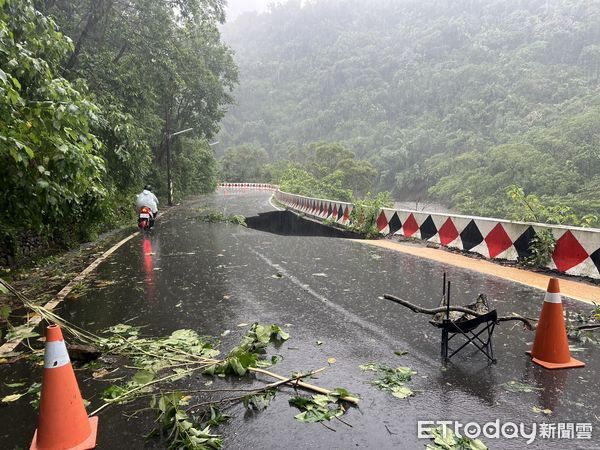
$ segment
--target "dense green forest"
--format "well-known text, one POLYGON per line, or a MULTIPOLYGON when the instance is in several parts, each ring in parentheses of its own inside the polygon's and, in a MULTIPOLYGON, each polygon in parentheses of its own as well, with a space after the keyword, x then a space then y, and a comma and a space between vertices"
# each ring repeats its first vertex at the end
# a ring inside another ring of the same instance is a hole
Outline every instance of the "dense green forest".
MULTIPOLYGON (((271 167, 295 161, 292 154, 316 141, 339 145, 356 155, 357 160, 367 159, 376 169, 375 190, 390 190, 397 199, 435 199, 466 213, 509 216, 513 204, 506 192, 509 185, 520 185, 526 194, 538 195, 547 206, 568 204, 579 214, 600 213, 600 3, 595 0, 321 0, 317 2, 294 2, 272 7, 270 14, 244 14, 223 29, 223 39, 233 47, 240 70, 240 85, 234 92, 236 102, 225 118, 219 138, 221 151, 253 147, 271 167)), ((274 182, 281 172, 274 171, 274 182)))
POLYGON ((224 0, 0 0, 0 190, 0 253, 17 254, 23 238, 68 245, 131 216, 135 194, 147 183, 154 185, 159 196, 165 193, 166 137, 181 129, 192 128, 191 133, 171 138, 172 168, 176 195, 212 191, 216 184, 216 161, 208 141, 218 130, 218 124, 232 98, 230 94, 238 77, 231 50, 221 42, 218 26, 224 21, 224 0))

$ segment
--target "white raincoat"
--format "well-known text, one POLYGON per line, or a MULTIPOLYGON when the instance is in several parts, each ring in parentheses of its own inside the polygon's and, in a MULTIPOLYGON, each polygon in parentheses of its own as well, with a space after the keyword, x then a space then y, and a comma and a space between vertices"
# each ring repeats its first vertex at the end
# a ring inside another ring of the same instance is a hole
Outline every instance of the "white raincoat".
POLYGON ((143 190, 137 197, 136 202, 137 211, 139 212, 141 208, 145 206, 150 208, 154 215, 158 212, 158 204, 159 202, 156 196, 152 192, 147 190, 143 190))

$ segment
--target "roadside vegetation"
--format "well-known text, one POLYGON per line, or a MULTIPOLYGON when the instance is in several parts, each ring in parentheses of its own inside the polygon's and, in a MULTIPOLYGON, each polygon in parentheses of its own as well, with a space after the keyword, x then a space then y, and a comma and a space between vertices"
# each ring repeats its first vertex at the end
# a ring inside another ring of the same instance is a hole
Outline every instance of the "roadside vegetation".
POLYGON ((227 181, 242 182, 267 181, 278 185, 284 191, 302 195, 349 202, 369 192, 375 187, 377 172, 370 162, 356 158, 355 154, 340 143, 332 142, 315 142, 304 146, 295 146, 288 148, 283 157, 275 162, 270 162, 269 156, 264 149, 247 145, 230 148, 220 160, 220 178, 227 181))
POLYGON ((230 49, 221 43, 217 26, 224 21, 223 2, 210 0, 181 0, 175 10, 170 3, 157 0, 118 2, 6 0, 0 3, 0 175, 0 265, 13 263, 23 256, 45 248, 64 248, 94 237, 98 233, 132 217, 134 196, 147 183, 154 185, 159 196, 166 194, 166 135, 182 129, 193 128, 190 133, 171 139, 171 165, 176 196, 212 191, 216 184, 216 161, 207 141, 216 133, 226 105, 232 101, 231 91, 237 79, 237 71, 230 49))
MULTIPOLYGON (((586 227, 597 225, 600 220, 600 216, 596 214, 587 214, 582 217, 578 216, 571 206, 564 204, 556 204, 549 206, 543 203, 539 197, 533 194, 526 194, 522 187, 515 185, 511 185, 506 188, 506 194, 510 202, 507 208, 510 219, 520 221, 563 225, 562 224, 586 227)), ((556 244, 556 239, 550 229, 537 230, 536 234, 531 240, 529 248, 532 254, 523 261, 528 266, 543 268, 550 262, 556 244)))
MULTIPOLYGON (((29 298, 34 300, 36 304, 42 305, 54 298, 58 293, 82 271, 103 253, 128 234, 131 230, 126 228, 107 235, 93 242, 67 252, 37 258, 35 261, 12 268, 5 268, 0 274, 0 278, 14 286, 20 293, 29 298)), ((20 334, 19 327, 27 318, 23 303, 9 293, 0 283, 0 344, 5 342, 8 334, 12 333, 17 338, 20 334)), ((89 280, 76 286, 71 292, 71 296, 81 295, 91 284, 96 288, 103 288, 115 280, 89 280)), ((0 363, 7 361, 0 356, 0 363)))
POLYGON ((230 181, 247 181, 266 180, 279 186, 282 191, 309 197, 355 203, 355 207, 351 214, 350 229, 368 237, 378 236, 376 225, 377 215, 380 208, 393 206, 393 200, 388 192, 381 192, 374 196, 370 193, 375 186, 377 171, 368 161, 357 159, 354 153, 338 143, 317 142, 305 146, 289 148, 285 158, 273 163, 263 165, 267 160, 267 152, 246 147, 235 148, 228 151, 220 161, 221 171, 221 178, 230 181), (253 154, 263 155, 261 158, 247 158, 253 154))

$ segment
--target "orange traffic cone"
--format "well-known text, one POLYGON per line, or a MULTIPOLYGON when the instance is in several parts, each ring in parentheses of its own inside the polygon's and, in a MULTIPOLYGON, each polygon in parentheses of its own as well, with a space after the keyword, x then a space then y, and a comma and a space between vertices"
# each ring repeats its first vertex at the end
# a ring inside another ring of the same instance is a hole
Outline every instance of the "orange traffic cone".
POLYGON ((98 417, 88 418, 69 357, 60 327, 51 324, 47 329, 44 362, 44 368, 39 412, 38 427, 34 435, 30 450, 60 450, 75 449, 79 450, 92 449, 96 447, 97 424, 98 417))
POLYGON ((585 363, 572 358, 570 354, 563 314, 562 299, 560 294, 559 281, 555 278, 551 278, 549 282, 536 332, 535 338, 532 350, 529 352, 534 362, 548 369, 552 369, 584 367, 585 363))

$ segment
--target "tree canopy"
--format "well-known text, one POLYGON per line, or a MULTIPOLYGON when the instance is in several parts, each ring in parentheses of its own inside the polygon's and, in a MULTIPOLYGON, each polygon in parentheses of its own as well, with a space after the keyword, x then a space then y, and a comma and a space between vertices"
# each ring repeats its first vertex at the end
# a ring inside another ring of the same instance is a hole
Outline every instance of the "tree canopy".
POLYGON ((130 215, 133 197, 150 178, 160 194, 166 191, 165 163, 166 137, 181 129, 192 128, 191 133, 170 139, 177 195, 211 191, 216 184, 216 161, 207 142, 219 131, 219 123, 232 99, 231 92, 238 78, 231 49, 222 43, 218 27, 224 20, 224 0, 0 0, 0 175, 4 179, 0 191, 0 232, 3 244, 14 247, 23 232, 30 231, 45 239, 54 239, 58 235, 85 236, 130 215))
POLYGON ((99 122, 99 108, 78 90, 78 83, 71 83, 60 75, 60 63, 73 49, 72 42, 62 34, 53 20, 38 14, 31 4, 15 0, 0 1, 0 120, 0 176, 3 180, 0 186, 0 227, 4 236, 14 230, 33 230, 46 234, 69 223, 72 232, 98 219, 99 205, 107 193, 100 182, 106 171, 101 156, 101 143, 89 130, 99 122))
POLYGON ((103 0, 38 0, 41 11, 54 17, 76 44, 63 65, 67 77, 87 79, 90 90, 103 112, 101 126, 94 130, 101 140, 111 144, 105 146, 104 157, 107 163, 109 178, 107 182, 120 191, 141 186, 151 167, 153 161, 161 167, 165 162, 165 135, 182 129, 193 128, 192 137, 208 140, 218 131, 218 124, 232 98, 230 93, 237 78, 237 72, 230 49, 221 43, 217 25, 224 21, 223 0, 129 0, 125 1, 103 0))

